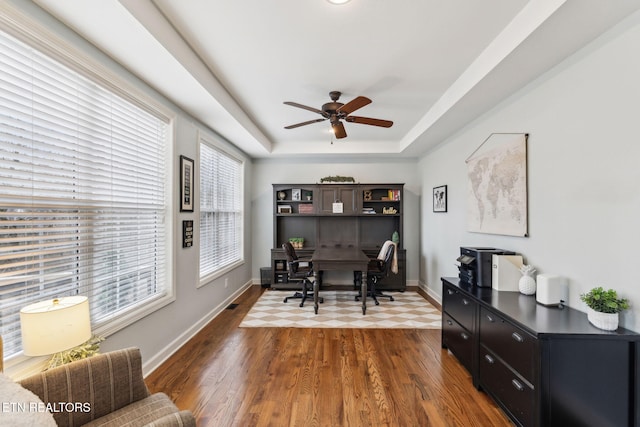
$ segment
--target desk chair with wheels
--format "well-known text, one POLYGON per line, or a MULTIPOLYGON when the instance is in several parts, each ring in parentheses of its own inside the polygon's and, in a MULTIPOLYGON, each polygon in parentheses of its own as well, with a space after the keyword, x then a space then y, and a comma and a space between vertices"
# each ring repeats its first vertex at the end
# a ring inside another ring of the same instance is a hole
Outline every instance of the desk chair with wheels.
MULTIPOLYGON (((389 298, 390 301, 394 301, 393 296, 384 294, 376 289, 376 284, 382 279, 388 276, 390 272, 397 274, 398 271, 397 266, 396 244, 391 241, 386 241, 376 259, 371 259, 368 265, 367 272, 367 296, 371 297, 374 301, 375 305, 379 305, 378 298, 382 297, 389 298)), ((356 272, 354 277, 356 282, 362 279, 362 272, 356 272)), ((354 298, 357 302, 361 296, 361 292, 354 298)))
MULTIPOLYGON (((302 300, 299 306, 303 307, 304 303, 308 296, 308 291, 313 292, 313 283, 311 279, 313 272, 312 264, 311 260, 299 259, 291 243, 286 241, 282 246, 287 259, 288 271, 288 282, 301 282, 301 292, 295 292, 294 295, 284 298, 283 302, 285 303, 292 298, 301 298, 302 300)), ((323 302, 321 297, 318 302, 323 302)))

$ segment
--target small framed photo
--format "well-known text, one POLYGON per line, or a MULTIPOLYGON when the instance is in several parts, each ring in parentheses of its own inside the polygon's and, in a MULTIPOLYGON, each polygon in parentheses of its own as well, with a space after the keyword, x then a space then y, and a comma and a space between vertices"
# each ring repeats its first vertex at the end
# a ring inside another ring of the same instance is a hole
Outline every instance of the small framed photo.
POLYGON ((193 224, 193 220, 184 220, 182 221, 183 225, 183 240, 182 247, 185 248, 192 247, 193 245, 193 231, 194 233, 193 224))
POLYGON ((278 205, 278 213, 284 213, 288 214, 292 213, 292 209, 290 205, 278 205))
POLYGON ((300 201, 301 199, 301 189, 292 189, 292 201, 300 201))
POLYGON ((186 156, 180 155, 180 212, 194 212, 194 193, 193 195, 194 187, 194 161, 186 156))
POLYGON ((447 185, 441 185, 443 186, 433 187, 433 212, 447 212, 447 185))

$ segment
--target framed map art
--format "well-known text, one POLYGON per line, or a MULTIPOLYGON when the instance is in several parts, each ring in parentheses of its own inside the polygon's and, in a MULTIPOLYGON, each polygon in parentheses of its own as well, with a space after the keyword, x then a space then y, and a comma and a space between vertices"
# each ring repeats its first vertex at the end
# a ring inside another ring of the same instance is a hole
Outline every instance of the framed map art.
POLYGON ((528 233, 527 178, 527 153, 526 149, 528 134, 512 133, 493 133, 466 159, 467 167, 468 190, 467 203, 467 219, 468 231, 475 232, 526 237, 528 233))

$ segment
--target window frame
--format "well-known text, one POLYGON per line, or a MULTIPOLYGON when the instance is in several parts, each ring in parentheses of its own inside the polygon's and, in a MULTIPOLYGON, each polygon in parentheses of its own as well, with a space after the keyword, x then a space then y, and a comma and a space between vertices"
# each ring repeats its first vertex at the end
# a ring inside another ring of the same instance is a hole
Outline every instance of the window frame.
MULTIPOLYGON (((11 4, 0 4, 0 30, 28 45, 32 48, 78 73, 105 89, 166 121, 165 160, 166 175, 164 184, 165 198, 164 216, 166 225, 164 246, 166 255, 165 294, 126 309, 101 320, 100 326, 92 329, 92 333, 107 337, 146 317, 176 300, 175 260, 176 254, 174 243, 177 239, 174 225, 177 197, 173 197, 177 187, 172 178, 177 175, 174 160, 176 133, 176 114, 144 91, 145 86, 134 77, 130 79, 113 71, 113 61, 99 52, 98 59, 91 50, 87 51, 80 48, 76 40, 70 40, 44 26, 44 24, 26 15, 11 4)), ((45 358, 41 357, 28 357, 21 352, 5 360, 5 369, 20 377, 37 371, 45 358)))
POLYGON ((196 209, 199 232, 197 234, 197 239, 198 254, 197 258, 198 266, 198 288, 202 287, 212 282, 245 264, 245 253, 244 246, 246 209, 244 201, 245 199, 245 182, 246 158, 242 155, 225 144, 220 139, 198 130, 197 147, 197 165, 195 177, 196 193, 198 196, 198 200, 196 204, 196 209), (240 200, 240 216, 239 220, 240 224, 239 251, 239 258, 230 264, 203 276, 200 275, 200 266, 201 236, 200 230, 201 210, 201 190, 200 186, 201 168, 201 148, 204 143, 210 148, 222 153, 240 164, 239 182, 240 200))

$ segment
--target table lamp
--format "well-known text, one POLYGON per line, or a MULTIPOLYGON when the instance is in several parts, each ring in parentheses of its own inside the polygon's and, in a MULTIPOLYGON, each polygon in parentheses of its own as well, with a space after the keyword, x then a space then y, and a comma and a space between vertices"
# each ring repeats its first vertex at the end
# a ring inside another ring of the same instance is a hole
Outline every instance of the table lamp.
POLYGON ((52 355, 70 349, 83 343, 91 337, 91 330, 88 297, 82 296, 69 296, 31 304, 21 309, 20 314, 22 341, 24 354, 30 356, 52 355))

